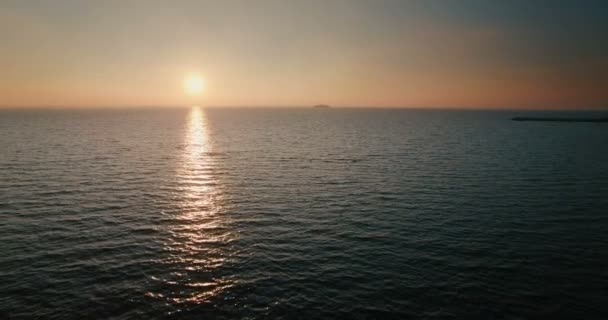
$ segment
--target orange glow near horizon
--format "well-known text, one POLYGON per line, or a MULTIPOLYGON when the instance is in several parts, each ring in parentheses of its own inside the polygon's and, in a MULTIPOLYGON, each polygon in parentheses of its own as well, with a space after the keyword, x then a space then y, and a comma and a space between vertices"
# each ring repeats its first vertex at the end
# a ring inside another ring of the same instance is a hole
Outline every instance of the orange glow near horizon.
POLYGON ((286 4, 280 1, 188 2, 173 3, 136 0, 123 3, 101 1, 93 3, 56 1, 52 2, 0 2, 0 37, 3 49, 0 53, 0 107, 105 107, 186 106, 203 102, 207 106, 268 106, 281 107, 323 104, 350 107, 399 107, 547 109, 608 109, 608 47, 602 27, 608 19, 593 14, 602 11, 581 6, 578 11, 566 6, 552 6, 559 14, 536 18, 526 16, 516 2, 470 4, 457 2, 439 2, 431 6, 424 1, 305 1, 286 4), (572 34, 563 42, 562 32, 553 27, 563 24, 572 34), (213 79, 213 90, 205 81, 213 79))

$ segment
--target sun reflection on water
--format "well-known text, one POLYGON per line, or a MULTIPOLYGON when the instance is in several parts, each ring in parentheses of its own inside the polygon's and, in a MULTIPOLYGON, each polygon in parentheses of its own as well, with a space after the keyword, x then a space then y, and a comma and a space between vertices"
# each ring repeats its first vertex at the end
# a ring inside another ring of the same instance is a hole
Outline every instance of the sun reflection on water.
POLYGON ((182 205, 185 209, 183 213, 186 218, 194 218, 197 216, 208 216, 216 213, 216 201, 219 195, 217 191, 216 184, 213 174, 215 159, 211 159, 211 145, 209 140, 208 123, 205 112, 199 107, 193 107, 190 111, 188 129, 186 133, 183 163, 179 177, 182 182, 183 187, 182 198, 183 200, 182 205))
POLYGON ((171 238, 166 242, 165 248, 169 255, 163 262, 166 269, 165 276, 152 278, 161 284, 161 292, 147 294, 151 297, 161 298, 173 305, 195 304, 204 303, 233 285, 232 281, 225 279, 221 272, 228 259, 230 243, 235 239, 228 225, 224 211, 222 192, 218 179, 218 164, 222 157, 212 151, 208 121, 205 111, 199 107, 192 107, 185 132, 182 160, 176 174, 177 184, 176 201, 179 208, 169 215, 170 225, 168 229, 171 238))

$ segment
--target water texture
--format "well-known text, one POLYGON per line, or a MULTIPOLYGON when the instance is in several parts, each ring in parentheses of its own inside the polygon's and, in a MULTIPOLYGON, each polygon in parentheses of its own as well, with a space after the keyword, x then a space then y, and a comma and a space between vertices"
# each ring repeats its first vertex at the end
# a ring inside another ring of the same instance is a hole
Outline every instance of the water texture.
POLYGON ((101 318, 126 319, 308 319, 331 318, 368 319, 536 319, 541 318, 608 319, 608 124, 515 122, 509 119, 522 113, 504 112, 343 109, 184 109, 78 110, 0 110, 0 319, 78 319, 101 318))

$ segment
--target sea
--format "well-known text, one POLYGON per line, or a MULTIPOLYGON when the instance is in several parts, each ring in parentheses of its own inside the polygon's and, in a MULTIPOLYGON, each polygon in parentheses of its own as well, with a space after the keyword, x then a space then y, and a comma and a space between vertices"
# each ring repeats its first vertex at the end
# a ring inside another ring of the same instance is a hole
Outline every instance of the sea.
POLYGON ((513 111, 470 111, 352 108, 186 108, 78 109, 16 109, 0 111, 0 319, 586 319, 608 319, 608 123, 517 122, 511 117, 556 113, 513 111))

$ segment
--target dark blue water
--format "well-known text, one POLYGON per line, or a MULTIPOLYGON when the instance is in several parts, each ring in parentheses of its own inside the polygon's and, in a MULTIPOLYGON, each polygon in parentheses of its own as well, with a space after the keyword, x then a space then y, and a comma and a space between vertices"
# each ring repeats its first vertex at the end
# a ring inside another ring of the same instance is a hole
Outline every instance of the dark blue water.
POLYGON ((264 319, 268 318, 441 319, 452 318, 511 319, 566 318, 604 319, 608 317, 608 124, 516 122, 509 119, 522 113, 507 112, 304 109, 192 109, 169 110, 0 111, 0 319, 79 319, 102 318, 127 319, 264 319))

